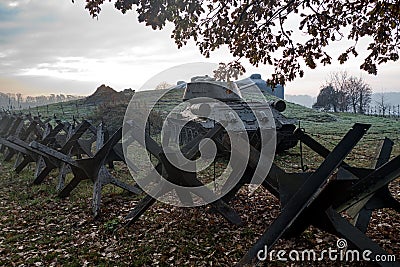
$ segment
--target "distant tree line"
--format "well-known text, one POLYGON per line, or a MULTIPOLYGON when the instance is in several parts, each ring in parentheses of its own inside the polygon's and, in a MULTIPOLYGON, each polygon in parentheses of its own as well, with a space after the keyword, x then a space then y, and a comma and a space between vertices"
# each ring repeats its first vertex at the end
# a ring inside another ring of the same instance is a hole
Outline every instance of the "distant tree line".
POLYGON ((7 110, 18 110, 30 108, 38 106, 41 106, 54 103, 63 102, 80 99, 84 96, 67 95, 61 94, 51 94, 47 96, 46 95, 34 96, 24 96, 20 93, 0 93, 0 108, 7 110))
POLYGON ((323 109, 328 111, 341 112, 350 112, 364 114, 369 110, 371 101, 372 89, 363 79, 348 75, 347 72, 336 72, 331 74, 326 84, 322 86, 316 102, 313 106, 313 108, 323 109))
POLYGON ((368 115, 373 115, 387 117, 395 117, 399 118, 400 116, 400 104, 394 105, 389 104, 384 94, 380 94, 378 100, 375 101, 375 105, 370 104, 370 109, 366 111, 368 115))

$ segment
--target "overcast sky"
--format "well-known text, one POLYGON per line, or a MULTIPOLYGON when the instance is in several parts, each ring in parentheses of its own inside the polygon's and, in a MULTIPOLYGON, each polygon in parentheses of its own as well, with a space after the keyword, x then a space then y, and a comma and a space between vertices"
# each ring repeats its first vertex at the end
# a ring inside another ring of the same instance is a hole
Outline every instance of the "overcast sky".
MULTIPOLYGON (((110 4, 105 4, 98 19, 92 19, 85 8, 83 0, 76 0, 74 5, 70 0, 22 0, 18 1, 0 0, 0 92, 20 92, 27 95, 58 93, 84 95, 91 94, 100 84, 106 84, 117 90, 122 90, 126 88, 138 89, 154 75, 177 65, 195 62, 228 62, 231 58, 224 49, 214 52, 209 59, 205 59, 193 44, 178 49, 170 37, 171 26, 159 32, 138 23, 136 14, 133 12, 123 15, 110 4)), ((342 65, 336 63, 326 67, 319 66, 316 70, 305 69, 305 77, 288 83, 285 89, 287 94, 307 94, 315 96, 331 71, 346 70, 353 75, 365 78, 375 92, 396 91, 400 92, 399 62, 380 66, 378 76, 369 75, 359 69, 361 57, 342 65)), ((271 71, 271 67, 253 68, 244 62, 248 76, 252 73, 259 73, 266 78, 271 71)), ((335 45, 334 50, 340 48, 340 45, 335 45)))

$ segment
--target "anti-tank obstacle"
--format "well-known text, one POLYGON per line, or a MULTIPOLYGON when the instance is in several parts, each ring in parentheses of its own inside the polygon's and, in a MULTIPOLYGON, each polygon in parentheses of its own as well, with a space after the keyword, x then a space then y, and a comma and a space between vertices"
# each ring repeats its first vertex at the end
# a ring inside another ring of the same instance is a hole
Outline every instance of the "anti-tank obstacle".
MULTIPOLYGON (((365 124, 356 124, 331 151, 300 129, 294 132, 296 138, 325 159, 315 171, 295 173, 288 173, 274 163, 261 185, 281 201, 281 212, 271 225, 267 228, 260 238, 249 250, 238 264, 242 266, 257 261, 257 253, 266 246, 271 249, 280 238, 296 237, 311 225, 349 241, 349 249, 371 250, 371 258, 375 255, 389 255, 381 247, 370 239, 366 233, 373 209, 392 208, 399 213, 400 204, 391 194, 387 187, 389 183, 400 176, 400 156, 391 157, 393 142, 387 138, 383 140, 378 149, 376 162, 371 163, 371 168, 354 167, 344 161, 346 157, 365 134, 370 126, 365 124), (344 211, 351 217, 350 221, 341 215, 344 211)), ((17 115, 1 114, 0 123, 0 142, 4 158, 8 160, 16 159, 16 170, 20 171, 30 163, 36 163, 35 183, 41 183, 53 169, 58 169, 60 174, 58 184, 60 197, 68 196, 83 180, 91 180, 93 184, 93 214, 98 215, 100 210, 101 196, 101 188, 107 184, 112 184, 139 195, 142 191, 135 186, 124 183, 112 176, 106 166, 116 160, 121 161, 135 168, 135 162, 131 162, 123 156, 122 132, 121 128, 109 138, 103 124, 96 128, 85 120, 74 126, 68 123, 43 121, 39 118, 23 117, 17 115), (72 171, 73 179, 65 186, 65 176, 68 170, 72 171)), ((171 164, 167 156, 172 151, 164 151, 162 147, 135 123, 131 122, 130 136, 159 161, 154 170, 170 182, 179 185, 194 187, 192 194, 202 197, 204 192, 196 191, 195 186, 203 184, 196 178, 196 173, 182 171, 171 164)), ((242 159, 248 162, 247 167, 238 184, 223 199, 211 203, 212 207, 231 223, 241 224, 240 216, 228 204, 242 186, 249 183, 262 156, 256 148, 250 147, 251 155, 249 159, 242 159)), ((218 125, 209 131, 199 135, 181 149, 186 158, 191 159, 198 153, 200 140, 209 138, 218 143, 220 139, 212 137, 217 136, 222 127, 218 125)), ((127 216, 127 224, 131 226, 156 200, 154 196, 146 195, 127 216)), ((180 190, 175 192, 181 201, 190 204, 191 196, 180 190)), ((158 188, 158 195, 164 194, 175 188, 165 185, 158 188)), ((378 262, 382 266, 398 266, 397 262, 378 262)), ((226 147, 226 142, 217 145, 226 147)))
MULTIPOLYGON (((133 186, 120 181, 111 175, 104 164, 113 164, 114 161, 121 160, 121 149, 122 145, 117 143, 121 138, 121 129, 114 134, 111 138, 107 140, 108 134, 103 123, 96 128, 92 126, 88 121, 84 120, 76 126, 72 125, 67 122, 56 121, 56 126, 54 127, 49 123, 40 123, 31 120, 30 125, 45 125, 45 128, 32 138, 25 138, 22 140, 10 130, 7 138, 2 137, 1 141, 3 146, 8 149, 12 149, 18 153, 16 171, 20 172, 24 168, 31 162, 36 164, 34 176, 33 184, 40 184, 49 174, 53 169, 59 169, 59 179, 57 187, 59 191, 58 195, 61 197, 67 197, 75 187, 83 180, 93 180, 93 213, 95 217, 100 213, 101 193, 101 188, 108 184, 112 184, 135 194, 140 194, 141 190, 133 186), (70 170, 74 177, 67 185, 64 185, 66 175, 70 170), (88 132, 94 134, 92 138, 86 139, 82 136, 88 132), (96 152, 92 154, 92 145, 95 140, 96 146, 96 152)), ((3 118, 0 123, 6 127, 17 124, 10 121, 9 117, 3 118)), ((19 124, 21 119, 17 119, 19 124)))
MULTIPOLYGON (((354 168, 345 163, 344 159, 366 132, 370 125, 356 124, 331 152, 309 136, 297 129, 297 136, 307 145, 326 159, 314 172, 304 173, 287 173, 275 165, 271 170, 266 180, 277 182, 279 189, 279 197, 281 204, 281 212, 278 216, 237 265, 242 266, 256 262, 258 252, 266 247, 271 250, 279 238, 297 236, 311 225, 346 239, 350 245, 360 251, 371 250, 370 258, 379 255, 389 255, 382 248, 365 235, 365 225, 369 220, 363 213, 365 209, 369 210, 373 207, 364 204, 379 200, 380 205, 373 206, 374 209, 386 207, 390 207, 398 209, 399 203, 387 194, 382 197, 382 190, 386 190, 388 184, 395 179, 400 176, 400 155, 389 161, 390 153, 390 141, 384 141, 378 156, 379 160, 375 169, 354 168), (355 226, 346 220, 339 212, 351 209, 355 226)), ((398 263, 390 262, 378 262, 382 266, 398 266, 398 263)))

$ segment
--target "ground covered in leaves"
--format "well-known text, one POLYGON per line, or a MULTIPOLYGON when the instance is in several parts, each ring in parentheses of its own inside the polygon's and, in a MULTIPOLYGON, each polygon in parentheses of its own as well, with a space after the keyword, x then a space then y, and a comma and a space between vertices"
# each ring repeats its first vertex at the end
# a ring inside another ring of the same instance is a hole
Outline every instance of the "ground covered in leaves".
MULTIPOLYGON (((90 192, 90 184, 83 184, 76 194, 67 199, 60 199, 55 196, 53 180, 49 180, 41 186, 30 186, 31 181, 25 177, 15 177, 9 170, 9 166, 1 164, 2 178, 0 192, 0 266, 7 266, 109 266, 113 265, 122 266, 179 266, 183 265, 200 266, 230 266, 240 258, 278 214, 280 205, 275 198, 264 190, 258 190, 251 198, 242 192, 232 204, 246 223, 243 227, 232 226, 220 216, 215 214, 206 207, 196 208, 177 208, 157 203, 139 221, 129 228, 120 230, 124 215, 137 203, 138 199, 123 193, 110 191, 106 193, 103 202, 102 216, 95 220, 91 217, 90 208, 91 199, 90 192)), ((400 229, 399 215, 389 210, 375 212, 368 234, 389 252, 399 256, 400 247, 398 240, 400 229)), ((313 249, 321 251, 330 247, 335 248, 336 238, 314 228, 310 228, 299 237, 281 241, 276 245, 276 249, 313 249)), ((398 182, 395 191, 400 192, 398 182)), ((326 261, 324 264, 335 265, 326 261)))
MULTIPOLYGON (((244 226, 232 226, 219 215, 212 212, 209 207, 189 208, 177 208, 157 203, 129 228, 121 228, 124 217, 142 197, 129 195, 110 186, 104 188, 102 212, 102 216, 94 220, 91 216, 91 182, 82 182, 69 198, 61 199, 56 196, 56 171, 43 184, 32 186, 34 165, 17 176, 12 170, 12 163, 5 163, 0 161, 0 266, 183 266, 231 266, 239 260, 277 216, 280 210, 279 201, 261 187, 250 197, 242 190, 232 204, 244 221, 244 226)), ((375 148, 385 134, 395 140, 394 155, 399 155, 399 122, 389 121, 381 119, 370 129, 371 134, 366 137, 347 158, 347 162, 362 167, 369 167, 373 159, 375 148)), ((400 215, 389 209, 374 212, 367 234, 387 251, 400 259, 400 215)), ((298 237, 287 240, 280 240, 273 249, 297 250, 314 249, 318 252, 330 248, 336 248, 336 237, 311 227, 298 237)), ((304 122, 308 132, 331 148, 351 126, 353 118, 341 117, 331 123, 319 124, 304 122)), ((277 157, 276 162, 287 171, 301 171, 299 148, 297 147, 277 157)), ((343 262, 326 262, 271 262, 275 266, 286 266, 321 265, 326 266, 347 265, 343 262)), ((322 160, 305 147, 304 152, 304 163, 310 171, 315 169, 322 160)), ((390 189, 395 198, 400 199, 400 181, 398 179, 390 184, 390 189)), ((117 167, 113 175, 129 177, 125 170, 117 167)))

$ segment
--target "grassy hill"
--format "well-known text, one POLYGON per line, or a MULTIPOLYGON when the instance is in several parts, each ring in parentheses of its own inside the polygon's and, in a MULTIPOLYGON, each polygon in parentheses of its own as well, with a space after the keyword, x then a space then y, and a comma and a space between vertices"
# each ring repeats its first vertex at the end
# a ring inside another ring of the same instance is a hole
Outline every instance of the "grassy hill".
MULTIPOLYGON (((318 111, 293 103, 287 102, 287 107, 283 114, 288 117, 298 119, 302 128, 308 133, 314 136, 325 145, 332 148, 350 128, 355 122, 373 124, 361 143, 366 145, 371 151, 375 151, 375 148, 384 137, 390 137, 395 143, 394 150, 394 154, 400 154, 400 120, 349 113, 335 113, 318 111)), ((124 101, 103 103, 98 105, 87 103, 86 99, 82 99, 74 101, 52 104, 47 106, 43 106, 33 109, 41 114, 51 116, 54 114, 60 119, 71 120, 73 116, 78 119, 86 118, 96 124, 102 121, 109 125, 111 130, 115 130, 122 125, 126 107, 130 99, 126 97, 124 101)), ((158 90, 162 93, 167 92, 163 98, 156 106, 156 110, 170 110, 181 102, 183 92, 182 89, 170 90, 158 90)), ((145 102, 153 96, 154 91, 141 91, 136 93, 136 97, 142 101, 145 102)), ((265 95, 267 100, 274 100, 274 96, 265 95)))

